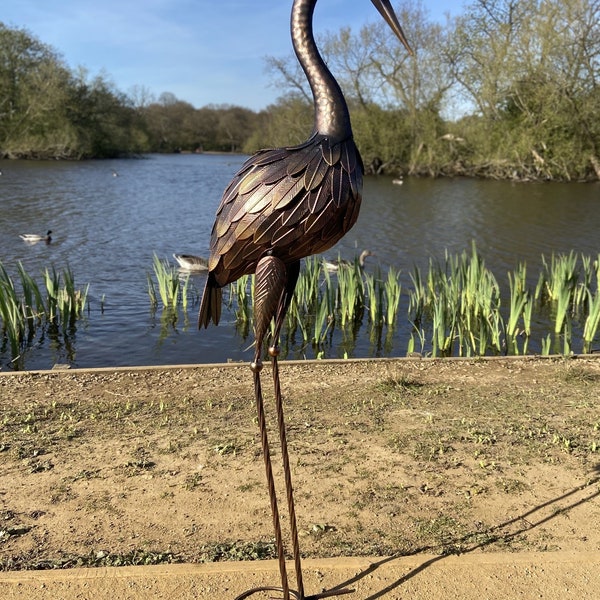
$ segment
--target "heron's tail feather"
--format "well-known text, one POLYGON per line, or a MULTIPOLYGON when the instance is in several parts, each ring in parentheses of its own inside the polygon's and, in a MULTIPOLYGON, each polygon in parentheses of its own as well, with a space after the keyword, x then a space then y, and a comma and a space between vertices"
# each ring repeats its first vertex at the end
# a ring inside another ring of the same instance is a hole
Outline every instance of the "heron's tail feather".
POLYGON ((217 326, 220 319, 222 300, 222 290, 217 285, 212 274, 209 274, 205 287, 199 311, 198 322, 199 328, 207 328, 211 321, 217 326))

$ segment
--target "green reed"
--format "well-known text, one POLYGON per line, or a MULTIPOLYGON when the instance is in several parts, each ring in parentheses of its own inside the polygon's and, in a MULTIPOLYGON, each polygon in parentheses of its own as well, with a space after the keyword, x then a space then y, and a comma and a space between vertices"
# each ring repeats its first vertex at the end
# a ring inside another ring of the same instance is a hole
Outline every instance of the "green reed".
POLYGON ((384 308, 385 306, 384 316, 385 324, 389 327, 395 326, 400 304, 402 288, 400 281, 400 271, 391 266, 388 271, 386 279, 384 283, 384 291, 385 297, 384 308))
POLYGON ((508 273, 509 286, 510 292, 509 313, 505 328, 507 350, 507 354, 517 355, 521 353, 526 355, 529 338, 531 334, 531 320, 533 304, 526 282, 526 264, 520 263, 517 269, 513 272, 508 273), (519 339, 523 339, 523 345, 521 349, 519 347, 519 339), (519 321, 523 326, 519 329, 519 321))
POLYGON ((583 279, 585 287, 585 300, 581 302, 580 319, 584 321, 583 330, 583 352, 588 353, 592 351, 592 344, 597 334, 600 324, 600 253, 593 262, 590 258, 582 257, 583 271, 583 279))
POLYGON ((156 281, 156 285, 150 273, 147 274, 148 291, 151 303, 154 308, 158 305, 158 298, 159 296, 164 308, 175 308, 180 303, 181 281, 179 271, 166 260, 162 260, 154 253, 153 260, 153 270, 156 281), (158 287, 158 296, 156 291, 158 287))
POLYGON ((542 356, 549 356, 551 353, 552 342, 552 338, 551 334, 547 334, 541 341, 541 352, 542 356))
POLYGON ((420 330, 421 324, 425 316, 424 313, 428 305, 428 290, 422 278, 420 269, 415 267, 410 275, 413 289, 409 291, 409 306, 408 311, 412 318, 411 324, 415 330, 420 330))
MULTIPOLYGON (((341 264, 338 269, 337 274, 338 301, 337 310, 342 328, 360 319, 365 305, 365 286, 362 269, 356 261, 348 266, 341 264)), ((328 278, 330 283, 332 279, 328 278)))
POLYGON ((379 317, 381 313, 381 308, 383 301, 383 291, 380 284, 380 278, 374 274, 365 274, 365 281, 366 299, 369 317, 371 324, 375 326, 381 325, 379 317))
POLYGON ((252 292, 254 288, 254 276, 245 275, 229 285, 229 306, 235 306, 235 312, 237 323, 250 323, 252 319, 252 292))
POLYGON ((22 353, 39 331, 51 326, 56 333, 61 330, 65 333, 75 325, 76 320, 82 318, 87 300, 88 286, 81 290, 76 287, 73 274, 69 267, 58 273, 55 268, 45 270, 43 287, 39 285, 32 276, 26 272, 21 263, 18 264, 17 271, 19 280, 17 285, 4 266, 0 262, 0 329, 3 346, 9 347, 13 364, 18 369, 22 363, 22 353))
POLYGON ((324 293, 321 297, 317 305, 312 321, 313 325, 312 330, 312 336, 311 341, 314 346, 321 347, 325 340, 328 332, 333 325, 333 310, 330 295, 324 293))
POLYGON ((8 342, 13 360, 20 355, 20 347, 25 335, 27 318, 26 315, 30 312, 27 307, 21 301, 20 296, 14 283, 4 266, 0 262, 0 317, 2 320, 2 332, 3 340, 8 342))
POLYGON ((432 341, 432 357, 443 356, 450 356, 452 352, 452 345, 454 341, 456 333, 456 311, 446 306, 446 298, 442 295, 438 294, 433 296, 432 303, 432 326, 433 330, 432 341))
POLYGON ((588 292, 588 313, 585 319, 583 331, 583 353, 589 353, 592 349, 592 343, 596 335, 596 333, 600 324, 600 290, 597 288, 593 294, 589 289, 588 292))
POLYGON ((410 356, 414 354, 423 355, 425 351, 426 339, 426 334, 424 328, 418 327, 415 323, 411 321, 411 330, 409 339, 407 347, 407 356, 410 356), (419 341, 419 349, 417 349, 415 341, 417 338, 419 341))

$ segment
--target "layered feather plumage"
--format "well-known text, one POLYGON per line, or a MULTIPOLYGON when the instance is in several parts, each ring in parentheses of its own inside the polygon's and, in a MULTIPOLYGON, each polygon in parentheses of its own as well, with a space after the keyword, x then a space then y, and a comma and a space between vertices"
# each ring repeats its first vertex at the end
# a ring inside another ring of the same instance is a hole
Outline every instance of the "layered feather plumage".
POLYGON ((356 222, 360 209, 363 171, 362 161, 352 138, 335 142, 326 136, 314 134, 308 141, 298 146, 260 151, 244 163, 224 193, 212 231, 208 264, 209 276, 199 315, 199 324, 206 326, 218 316, 212 303, 220 300, 220 293, 210 292, 215 288, 220 288, 246 274, 253 273, 260 258, 269 254, 277 257, 287 264, 297 261, 311 254, 323 252, 339 241, 356 222))

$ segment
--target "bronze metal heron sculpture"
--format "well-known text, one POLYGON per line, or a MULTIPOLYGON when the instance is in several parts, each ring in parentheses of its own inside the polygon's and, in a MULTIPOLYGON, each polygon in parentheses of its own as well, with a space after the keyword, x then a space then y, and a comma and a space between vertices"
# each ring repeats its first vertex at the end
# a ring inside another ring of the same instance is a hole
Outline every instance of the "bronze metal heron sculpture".
MULTIPOLYGON (((348 108, 341 90, 319 53, 313 36, 312 21, 316 0, 294 0, 291 17, 291 33, 294 50, 311 87, 315 109, 314 129, 308 140, 296 146, 259 151, 244 163, 223 194, 212 231, 208 264, 208 276, 199 313, 199 326, 207 327, 211 321, 218 325, 221 312, 222 288, 245 274, 255 273, 254 310, 255 353, 252 366, 258 415, 282 584, 281 588, 255 588, 239 596, 238 600, 264 590, 281 591, 285 600, 289 600, 290 593, 300 600, 344 594, 352 590, 335 589, 308 597, 304 595, 298 538, 277 360, 279 334, 296 285, 302 258, 328 250, 347 233, 357 220, 361 199, 363 164, 353 138, 348 108), (268 351, 272 364, 277 416, 288 505, 297 589, 290 590, 287 577, 284 546, 271 461, 260 379, 263 343, 274 319, 274 327, 268 351)), ((371 0, 402 43, 412 53, 389 0, 371 0)))

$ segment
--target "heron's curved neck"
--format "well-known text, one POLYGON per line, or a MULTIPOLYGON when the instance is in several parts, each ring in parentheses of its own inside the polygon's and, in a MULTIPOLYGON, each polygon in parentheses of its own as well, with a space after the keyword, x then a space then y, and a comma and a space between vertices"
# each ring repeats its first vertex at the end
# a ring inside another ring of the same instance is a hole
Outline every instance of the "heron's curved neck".
POLYGON ((315 105, 315 132, 342 140, 352 135, 348 108, 340 87, 325 64, 319 53, 314 39, 312 23, 314 10, 317 0, 294 0, 291 19, 291 28, 292 40, 295 52, 308 80, 313 94, 315 105))

